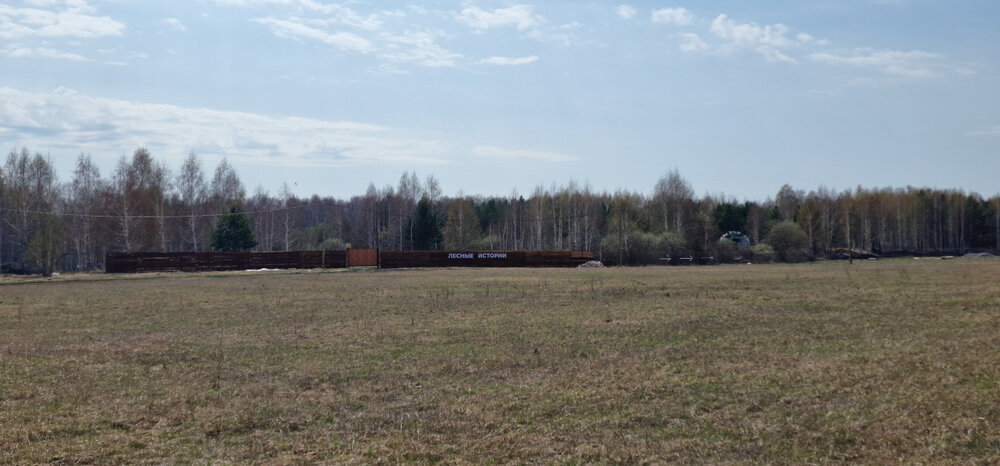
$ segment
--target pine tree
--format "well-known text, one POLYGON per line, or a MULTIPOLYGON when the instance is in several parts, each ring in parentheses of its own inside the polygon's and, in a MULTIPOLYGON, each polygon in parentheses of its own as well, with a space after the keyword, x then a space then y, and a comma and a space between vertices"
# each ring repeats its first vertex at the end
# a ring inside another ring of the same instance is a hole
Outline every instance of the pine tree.
POLYGON ((221 251, 246 251, 257 245, 248 215, 241 204, 235 204, 230 208, 229 213, 222 215, 219 219, 216 226, 211 235, 211 245, 214 250, 221 251))
POLYGON ((414 247, 419 250, 430 250, 439 248, 442 240, 441 223, 439 216, 437 214, 432 201, 425 195, 420 200, 417 205, 415 216, 414 247))

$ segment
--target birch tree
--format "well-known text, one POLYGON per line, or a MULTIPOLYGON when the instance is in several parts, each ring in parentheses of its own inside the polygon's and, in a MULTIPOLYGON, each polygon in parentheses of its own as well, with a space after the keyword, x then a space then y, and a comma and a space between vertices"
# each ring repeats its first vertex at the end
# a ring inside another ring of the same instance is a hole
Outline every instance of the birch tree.
POLYGON ((175 183, 178 191, 180 203, 184 213, 184 232, 183 236, 186 249, 193 251, 201 251, 204 244, 201 240, 204 229, 203 213, 208 194, 201 162, 195 153, 191 152, 182 164, 175 183))
POLYGON ((101 194, 104 190, 104 183, 97 168, 93 163, 89 155, 81 154, 78 159, 72 180, 68 189, 66 203, 66 210, 77 215, 68 218, 66 223, 69 230, 70 241, 73 246, 77 269, 90 269, 96 267, 97 263, 96 253, 94 245, 95 226, 95 217, 100 211, 101 194))
POLYGON ((443 236, 446 249, 467 249, 479 235, 479 222, 472 201, 468 199, 459 198, 452 201, 447 211, 447 217, 443 236))

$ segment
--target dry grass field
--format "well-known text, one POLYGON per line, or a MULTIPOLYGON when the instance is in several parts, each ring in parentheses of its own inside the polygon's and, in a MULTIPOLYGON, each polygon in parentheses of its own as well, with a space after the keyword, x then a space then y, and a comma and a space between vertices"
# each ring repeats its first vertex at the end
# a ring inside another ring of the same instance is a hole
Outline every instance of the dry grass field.
POLYGON ((1000 463, 1000 261, 993 259, 875 261, 792 265, 591 269, 512 269, 166 274, 146 276, 82 275, 32 283, 6 278, 0 285, 0 463, 303 463, 581 463, 740 462, 789 463, 1000 463))

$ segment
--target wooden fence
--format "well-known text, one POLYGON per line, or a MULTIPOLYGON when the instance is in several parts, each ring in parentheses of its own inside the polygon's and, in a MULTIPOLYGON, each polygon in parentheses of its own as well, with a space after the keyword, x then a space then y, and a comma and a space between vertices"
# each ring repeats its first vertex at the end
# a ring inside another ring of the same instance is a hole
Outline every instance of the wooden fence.
POLYGON ((303 251, 281 252, 187 252, 165 253, 114 253, 106 255, 105 270, 109 273, 134 273, 168 271, 218 271, 264 269, 326 268, 344 268, 350 266, 377 266, 383 268, 442 267, 574 267, 594 259, 590 251, 380 251, 372 249, 352 250, 348 251, 303 251))
POLYGON ((586 251, 381 251, 380 256, 380 268, 435 267, 575 267, 593 259, 593 253, 586 251))
POLYGON ((109 273, 134 273, 168 271, 213 271, 242 270, 271 268, 275 269, 298 268, 347 268, 347 251, 291 251, 287 252, 192 252, 162 253, 113 253, 106 256, 105 269, 109 273))
POLYGON ((348 250, 348 266, 352 267, 367 266, 377 267, 379 264, 379 253, 378 249, 362 249, 352 248, 348 250))
POLYGON ((525 252, 519 251, 512 252, 480 251, 382 251, 380 257, 380 268, 389 268, 434 267, 448 267, 452 266, 465 267, 525 267, 525 252))

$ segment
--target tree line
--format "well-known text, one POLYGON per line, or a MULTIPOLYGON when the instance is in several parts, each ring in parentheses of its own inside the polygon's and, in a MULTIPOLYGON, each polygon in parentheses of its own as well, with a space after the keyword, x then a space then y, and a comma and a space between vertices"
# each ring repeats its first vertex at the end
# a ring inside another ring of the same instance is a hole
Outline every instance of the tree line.
POLYGON ((49 158, 25 149, 11 151, 0 169, 0 271, 28 273, 99 269, 107 252, 204 251, 212 249, 211 235, 220 217, 237 206, 250 217, 256 251, 337 250, 350 246, 394 250, 462 249, 493 250, 590 250, 603 260, 618 264, 652 264, 665 257, 795 261, 839 256, 845 250, 861 250, 881 254, 960 254, 972 251, 1000 250, 1000 194, 989 198, 959 190, 920 188, 861 188, 839 191, 821 188, 807 192, 783 185, 774 197, 761 201, 738 201, 722 195, 698 195, 676 169, 666 172, 648 193, 626 190, 602 193, 572 181, 562 186, 536 187, 528 196, 514 192, 508 196, 445 196, 433 175, 422 180, 413 172, 403 173, 396 185, 369 186, 364 194, 345 199, 294 196, 286 184, 276 195, 260 187, 248 194, 235 169, 223 159, 209 177, 199 157, 192 152, 175 172, 143 148, 120 158, 110 174, 102 175, 87 153, 79 156, 69 181, 60 181, 49 158), (721 236, 730 231, 743 233, 753 247, 748 250, 721 236))

